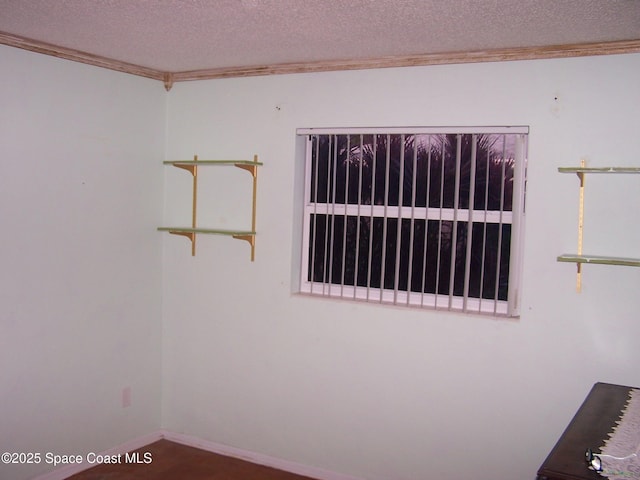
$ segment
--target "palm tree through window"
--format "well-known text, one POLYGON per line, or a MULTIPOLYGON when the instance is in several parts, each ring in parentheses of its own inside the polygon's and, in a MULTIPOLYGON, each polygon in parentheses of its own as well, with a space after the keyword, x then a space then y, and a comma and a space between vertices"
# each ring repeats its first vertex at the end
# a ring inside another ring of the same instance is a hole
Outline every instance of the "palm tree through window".
POLYGON ((311 132, 307 134, 307 171, 306 175, 302 289, 308 293, 472 312, 515 315, 517 311, 521 233, 524 211, 524 186, 526 133, 505 128, 474 131, 415 130, 311 132))

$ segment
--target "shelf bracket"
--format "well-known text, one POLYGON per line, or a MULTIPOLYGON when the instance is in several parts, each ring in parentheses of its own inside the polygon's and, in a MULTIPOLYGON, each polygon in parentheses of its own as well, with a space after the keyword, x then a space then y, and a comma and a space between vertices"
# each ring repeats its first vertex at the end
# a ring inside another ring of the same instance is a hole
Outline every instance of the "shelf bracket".
MULTIPOLYGON (((584 172, 580 171, 576 173, 580 181, 579 190, 579 201, 578 224, 578 237, 577 254, 582 256, 583 250, 584 217, 584 200, 585 178, 584 172)), ((577 268, 576 291, 580 294, 582 286, 582 263, 576 263, 577 268)), ((585 166, 585 161, 583 158, 580 163, 583 169, 585 166)))
POLYGON ((257 177, 257 165, 235 163, 234 166, 237 166, 236 167, 247 171, 251 174, 254 179, 257 177))
POLYGON ((255 259, 255 234, 249 234, 247 235, 233 235, 231 236, 235 239, 247 241, 250 245, 251 249, 251 261, 253 262, 255 259))
POLYGON ((187 232, 172 230, 167 231, 171 234, 183 236, 187 237, 191 242, 192 252, 192 256, 195 256, 196 244, 196 233, 192 232, 187 232))
MULTIPOLYGON (((257 155, 254 155, 254 164, 250 164, 246 163, 242 164, 233 164, 239 168, 248 171, 252 176, 253 180, 252 193, 252 208, 251 229, 254 233, 256 230, 256 220, 257 198, 257 168, 259 164, 257 155)), ((240 236, 234 236, 234 238, 241 239, 249 242, 251 246, 251 261, 254 261, 255 255, 255 235, 244 235, 240 236)))
MULTIPOLYGON (((178 168, 183 169, 191 173, 193 178, 192 197, 192 228, 197 228, 197 175, 198 177, 197 165, 191 164, 183 164, 175 163, 174 166, 178 168)), ((195 256, 196 250, 196 235, 192 232, 182 232, 170 231, 171 233, 185 236, 191 239, 192 251, 192 256, 195 256)), ((198 156, 194 154, 194 162, 198 162, 198 156)))

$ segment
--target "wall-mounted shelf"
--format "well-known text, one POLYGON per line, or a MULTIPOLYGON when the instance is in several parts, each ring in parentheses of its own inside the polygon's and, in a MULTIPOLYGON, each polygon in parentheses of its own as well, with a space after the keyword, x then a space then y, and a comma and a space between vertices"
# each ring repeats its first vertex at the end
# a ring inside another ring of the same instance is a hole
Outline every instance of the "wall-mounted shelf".
POLYGON ((193 160, 178 160, 164 161, 163 164, 169 165, 189 171, 193 175, 192 214, 192 227, 158 227, 158 231, 166 231, 172 234, 184 236, 190 239, 192 248, 192 256, 195 256, 196 248, 196 234, 209 234, 230 236, 235 239, 244 240, 250 244, 251 250, 251 261, 255 260, 256 212, 257 182, 257 167, 262 165, 256 154, 253 161, 245 160, 201 160, 195 155, 193 160), (252 176, 253 182, 251 230, 229 230, 209 228, 197 228, 197 188, 198 166, 234 166, 249 172, 252 176))
POLYGON ((609 256, 585 255, 565 254, 557 257, 558 262, 580 263, 609 265, 632 266, 640 267, 640 258, 617 257, 609 256))
POLYGON ((558 170, 561 173, 571 173, 582 174, 586 173, 621 174, 640 174, 640 167, 559 167, 558 170))
POLYGON ((613 256, 584 255, 582 251, 583 245, 584 217, 584 200, 585 174, 640 174, 640 167, 586 167, 583 159, 579 167, 561 167, 557 169, 561 173, 572 173, 577 174, 580 182, 579 189, 579 207, 578 230, 578 246, 576 254, 565 254, 557 257, 557 261, 575 263, 577 267, 577 274, 576 291, 581 292, 581 277, 583 264, 598 264, 640 267, 640 258, 617 257, 613 256))

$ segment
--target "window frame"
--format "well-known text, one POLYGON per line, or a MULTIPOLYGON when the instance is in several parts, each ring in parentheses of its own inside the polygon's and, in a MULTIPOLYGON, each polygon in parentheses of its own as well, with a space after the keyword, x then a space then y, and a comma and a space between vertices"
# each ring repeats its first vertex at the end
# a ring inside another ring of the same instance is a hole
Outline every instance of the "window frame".
POLYGON ((388 304, 423 307, 427 309, 444 309, 458 312, 486 314, 497 316, 518 317, 520 313, 520 302, 522 278, 522 261, 525 215, 526 175, 529 126, 487 126, 483 127, 401 127, 379 128, 299 128, 296 132, 298 136, 305 137, 304 159, 303 214, 301 242, 300 293, 336 298, 359 300, 388 304), (476 134, 516 135, 512 206, 510 211, 479 210, 460 208, 456 204, 455 208, 403 206, 353 204, 345 203, 321 203, 311 201, 312 158, 311 139, 313 135, 373 135, 436 135, 453 134, 457 135, 476 134), (365 215, 385 220, 391 218, 418 218, 427 222, 431 220, 465 222, 471 218, 483 224, 496 223, 496 218, 487 223, 487 216, 500 216, 499 225, 507 224, 511 225, 507 300, 496 300, 454 295, 452 290, 448 293, 427 293, 401 290, 379 287, 339 284, 309 280, 309 273, 311 216, 317 214, 360 217, 365 215), (416 211, 422 214, 416 216, 416 211))

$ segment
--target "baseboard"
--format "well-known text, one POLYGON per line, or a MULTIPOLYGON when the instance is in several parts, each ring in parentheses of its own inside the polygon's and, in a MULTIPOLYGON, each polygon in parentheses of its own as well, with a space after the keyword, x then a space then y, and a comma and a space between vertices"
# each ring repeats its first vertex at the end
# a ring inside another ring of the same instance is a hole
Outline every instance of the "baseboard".
POLYGON ((250 462, 309 477, 320 480, 364 480, 360 478, 298 463, 273 457, 267 455, 249 451, 205 440, 195 437, 163 430, 163 438, 173 442, 205 450, 210 452, 241 459, 250 462))
MULTIPOLYGON (((143 447, 151 443, 155 442, 164 438, 162 431, 158 431, 131 440, 103 452, 95 452, 99 455, 112 455, 123 454, 143 447)), ((88 463, 85 455, 85 461, 81 463, 67 465, 36 477, 32 480, 65 480, 70 476, 93 467, 97 465, 88 463)))
MULTIPOLYGON (((320 480, 364 480, 356 477, 298 463, 209 441, 196 437, 164 430, 160 430, 149 434, 136 438, 105 451, 96 453, 106 456, 121 454, 142 448, 151 443, 164 439, 184 445, 231 457, 238 458, 250 462, 309 477, 320 480)), ((83 463, 68 465, 36 477, 32 480, 64 480, 70 476, 95 466, 85 460, 83 463)))

